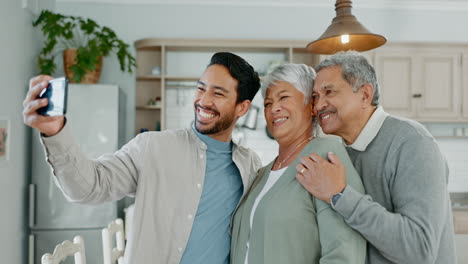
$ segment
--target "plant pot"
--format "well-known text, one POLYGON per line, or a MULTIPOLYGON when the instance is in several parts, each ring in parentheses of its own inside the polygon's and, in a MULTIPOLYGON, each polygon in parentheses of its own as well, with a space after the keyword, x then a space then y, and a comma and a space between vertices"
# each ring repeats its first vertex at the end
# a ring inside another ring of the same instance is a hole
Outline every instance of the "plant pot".
MULTIPOLYGON (((75 83, 77 82, 73 80, 73 73, 70 68, 76 62, 77 50, 78 49, 66 49, 63 53, 63 61, 65 74, 70 83, 75 83)), ((88 84, 94 84, 98 82, 101 74, 102 66, 102 57, 101 55, 98 59, 99 61, 94 71, 88 71, 84 76, 79 83, 88 84)))

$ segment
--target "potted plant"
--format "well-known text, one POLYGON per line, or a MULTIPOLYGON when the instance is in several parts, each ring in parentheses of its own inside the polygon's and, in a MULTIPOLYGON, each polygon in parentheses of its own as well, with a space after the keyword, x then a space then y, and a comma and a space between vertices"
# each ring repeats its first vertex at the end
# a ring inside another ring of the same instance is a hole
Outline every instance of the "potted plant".
POLYGON ((54 60, 57 54, 63 52, 64 56, 64 69, 68 79, 72 82, 85 83, 97 83, 100 73, 102 62, 102 57, 108 56, 111 51, 116 53, 120 65, 120 69, 124 72, 132 72, 135 65, 135 59, 130 53, 128 49, 130 46, 118 38, 114 31, 107 27, 99 26, 95 21, 75 16, 68 16, 52 12, 44 9, 39 16, 33 23, 34 27, 40 26, 45 39, 45 44, 38 57, 38 66, 42 74, 52 75, 56 69, 56 64, 54 60))

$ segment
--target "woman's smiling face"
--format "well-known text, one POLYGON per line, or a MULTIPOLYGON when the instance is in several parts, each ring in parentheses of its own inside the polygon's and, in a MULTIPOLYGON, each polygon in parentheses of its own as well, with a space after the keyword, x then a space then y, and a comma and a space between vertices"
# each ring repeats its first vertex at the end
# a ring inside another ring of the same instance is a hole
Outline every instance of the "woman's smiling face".
POLYGON ((284 138, 289 138, 293 139, 303 134, 305 130, 312 126, 312 118, 313 114, 312 107, 312 102, 305 103, 305 97, 303 93, 295 88, 292 84, 284 81, 277 81, 269 86, 266 92, 264 103, 265 108, 264 113, 268 128, 270 132, 276 140, 284 138))

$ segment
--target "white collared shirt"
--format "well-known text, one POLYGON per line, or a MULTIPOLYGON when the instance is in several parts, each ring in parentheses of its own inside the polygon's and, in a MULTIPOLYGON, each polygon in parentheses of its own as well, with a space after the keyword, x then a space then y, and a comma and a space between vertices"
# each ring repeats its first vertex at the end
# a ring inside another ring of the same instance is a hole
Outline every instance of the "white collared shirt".
POLYGON ((367 147, 377 134, 382 126, 386 118, 389 114, 384 111, 382 106, 378 106, 364 127, 361 132, 356 139, 350 146, 344 143, 346 147, 350 147, 353 149, 360 151, 365 151, 367 147))

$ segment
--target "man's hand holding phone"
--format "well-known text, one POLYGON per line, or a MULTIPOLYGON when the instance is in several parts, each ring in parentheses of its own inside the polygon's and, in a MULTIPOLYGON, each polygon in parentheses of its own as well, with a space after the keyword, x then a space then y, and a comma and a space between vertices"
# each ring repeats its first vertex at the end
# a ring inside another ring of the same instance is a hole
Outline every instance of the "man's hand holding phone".
MULTIPOLYGON (((49 98, 40 98, 38 97, 46 91, 42 91, 49 86, 49 82, 53 80, 53 77, 44 75, 40 75, 30 79, 29 85, 29 89, 25 99, 23 102, 23 115, 24 123, 29 126, 37 129, 46 136, 53 136, 57 134, 64 126, 64 114, 54 116, 42 115, 38 113, 38 110, 49 105, 49 98)), ((66 99, 66 94, 64 94, 64 95, 66 99)), ((43 114, 45 113, 43 110, 43 114)))

